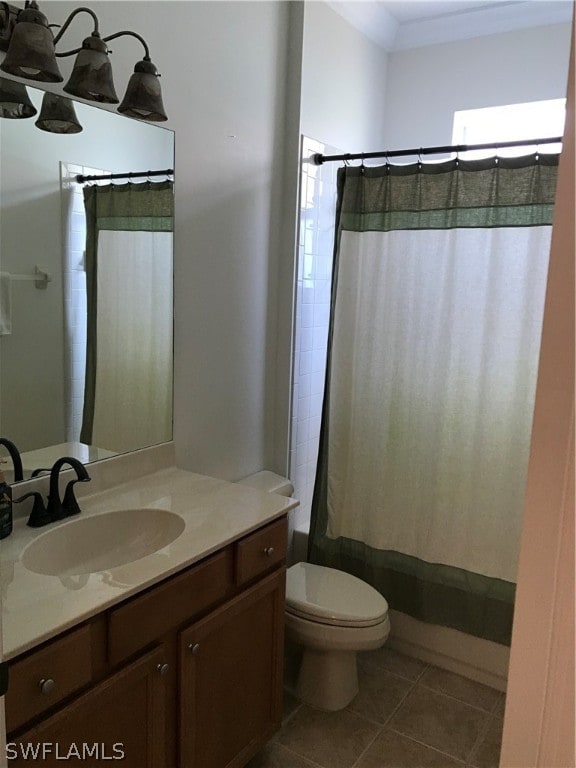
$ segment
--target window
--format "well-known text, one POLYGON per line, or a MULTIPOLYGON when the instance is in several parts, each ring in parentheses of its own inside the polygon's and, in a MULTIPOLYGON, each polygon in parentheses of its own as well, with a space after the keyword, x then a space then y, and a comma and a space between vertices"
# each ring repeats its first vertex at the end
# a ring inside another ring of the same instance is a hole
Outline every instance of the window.
MULTIPOLYGON (((558 99, 515 104, 502 106, 458 111, 454 112, 453 137, 453 144, 471 144, 562 136, 565 117, 565 105, 566 99, 558 99)), ((536 151, 535 147, 525 146, 498 150, 498 155, 509 156, 526 154, 536 151)), ((466 160, 494 155, 494 150, 478 150, 466 153, 466 160)), ((558 144, 546 144, 537 149, 542 152, 558 152, 562 147, 558 144)))

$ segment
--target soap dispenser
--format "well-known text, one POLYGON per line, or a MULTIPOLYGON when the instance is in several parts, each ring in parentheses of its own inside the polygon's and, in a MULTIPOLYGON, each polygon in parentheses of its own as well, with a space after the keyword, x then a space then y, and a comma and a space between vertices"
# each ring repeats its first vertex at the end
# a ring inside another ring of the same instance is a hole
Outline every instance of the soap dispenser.
POLYGON ((12 519, 12 493, 11 488, 6 482, 4 474, 0 469, 0 539, 7 537, 12 531, 13 524, 12 519))

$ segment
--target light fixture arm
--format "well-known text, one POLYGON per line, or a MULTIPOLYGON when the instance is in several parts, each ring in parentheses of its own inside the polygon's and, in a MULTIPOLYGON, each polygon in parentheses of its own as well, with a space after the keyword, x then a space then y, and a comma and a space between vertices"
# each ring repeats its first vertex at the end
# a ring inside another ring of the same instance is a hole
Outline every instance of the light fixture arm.
MULTIPOLYGON (((79 7, 71 12, 58 33, 54 38, 54 45, 56 45, 62 37, 70 25, 72 21, 79 13, 84 12, 88 13, 92 18, 94 22, 94 31, 92 32, 92 36, 100 38, 99 29, 99 23, 96 15, 89 7, 79 7)), ((64 52, 56 52, 56 57, 66 57, 78 53, 82 48, 78 48, 76 49, 64 52)))
POLYGON ((9 27, 10 17, 10 8, 8 3, 3 0, 0 5, 4 14, 4 19, 1 26, 2 32, 5 28, 7 31, 9 27))
POLYGON ((148 46, 145 40, 138 34, 134 32, 128 30, 124 30, 102 38, 104 43, 122 36, 131 36, 135 38, 140 41, 143 46, 145 51, 144 61, 150 61, 150 58, 148 46))
POLYGON ((2 0, 0 3, 0 50, 5 51, 7 50, 12 33, 21 9, 17 8, 2 0), (1 15, 3 12, 3 19, 1 15))

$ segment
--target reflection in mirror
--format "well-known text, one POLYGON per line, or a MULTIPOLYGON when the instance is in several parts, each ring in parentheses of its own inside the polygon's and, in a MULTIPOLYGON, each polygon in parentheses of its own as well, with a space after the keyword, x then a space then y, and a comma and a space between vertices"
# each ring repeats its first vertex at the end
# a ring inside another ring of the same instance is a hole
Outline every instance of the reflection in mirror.
MULTIPOLYGON (((172 263, 173 197, 172 182, 159 177, 150 182, 145 177, 129 184, 126 179, 78 184, 77 174, 122 174, 175 167, 173 132, 82 103, 74 104, 83 132, 63 135, 38 130, 33 119, 0 119, 0 435, 14 442, 21 454, 25 480, 37 468, 50 467, 59 456, 72 455, 85 463, 172 439, 172 263), (87 189, 87 198, 114 201, 114 205, 98 204, 87 220, 83 190, 87 189), (129 197, 148 198, 127 208, 123 201, 129 197), (139 190, 136 195, 125 194, 131 188, 139 190), (87 224, 91 231, 87 246, 87 224)), ((0 443, 0 458, 8 480, 14 481, 10 456, 0 443)), ((27 88, 32 102, 39 113, 43 91, 27 88)))

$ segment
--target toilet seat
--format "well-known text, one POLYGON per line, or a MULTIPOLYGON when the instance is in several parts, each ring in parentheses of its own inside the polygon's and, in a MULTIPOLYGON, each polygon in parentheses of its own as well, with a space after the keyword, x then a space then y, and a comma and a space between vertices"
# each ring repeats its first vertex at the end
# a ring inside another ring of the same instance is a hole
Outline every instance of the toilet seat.
POLYGON ((386 621, 388 613, 388 603, 382 595, 369 585, 351 574, 323 566, 301 562, 289 568, 287 572, 286 589, 286 613, 317 623, 345 627, 370 627, 386 621))

